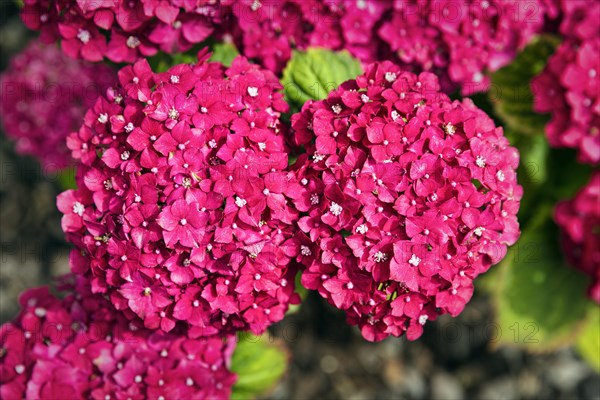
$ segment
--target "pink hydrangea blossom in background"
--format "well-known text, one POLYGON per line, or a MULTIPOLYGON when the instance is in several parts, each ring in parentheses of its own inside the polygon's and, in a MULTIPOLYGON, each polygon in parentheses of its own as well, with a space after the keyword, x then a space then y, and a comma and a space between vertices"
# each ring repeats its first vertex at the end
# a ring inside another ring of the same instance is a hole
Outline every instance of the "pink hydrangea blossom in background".
POLYGON ((600 172, 595 172, 590 181, 573 199, 561 202, 556 206, 554 219, 562 230, 562 246, 569 264, 583 272, 591 278, 592 283, 589 289, 589 296, 600 305, 600 172))
POLYGON ((66 136, 81 125, 86 109, 93 105, 97 97, 103 94, 110 85, 116 82, 116 73, 108 66, 90 64, 86 62, 68 58, 55 46, 34 41, 22 52, 13 58, 9 67, 0 77, 1 96, 0 101, 0 120, 6 135, 16 141, 16 151, 21 154, 31 155, 39 159, 45 170, 57 170, 73 163, 65 143, 66 136))
POLYGON ((22 12, 23 21, 29 28, 41 31, 44 41, 61 40, 66 54, 96 62, 104 56, 115 62, 133 62, 139 57, 155 54, 158 49, 170 53, 184 51, 212 36, 234 41, 244 56, 256 60, 277 74, 282 71, 295 48, 303 49, 309 46, 318 46, 336 50, 346 49, 363 62, 392 59, 403 66, 418 71, 433 71, 441 75, 447 92, 461 87, 464 93, 485 91, 490 83, 486 73, 508 64, 533 35, 542 31, 546 20, 556 17, 556 5, 550 0, 489 0, 472 2, 460 0, 336 1, 314 0, 245 0, 237 2, 228 0, 200 3, 176 0, 151 0, 139 2, 113 1, 98 2, 27 0, 22 12))
POLYGON ((600 26, 597 22, 600 18, 600 3, 585 1, 561 1, 563 16, 560 31, 565 40, 550 58, 544 71, 532 81, 532 87, 534 94, 534 108, 537 112, 550 113, 551 119, 545 128, 550 144, 555 147, 564 147, 577 149, 579 162, 595 164, 600 163, 600 26))
POLYGON ((236 376, 229 370, 231 357, 235 346, 235 337, 190 339, 180 332, 167 333, 145 329, 139 321, 130 321, 114 311, 110 303, 100 295, 93 295, 88 284, 80 277, 75 284, 62 285, 64 299, 57 298, 45 287, 26 290, 20 298, 22 310, 14 320, 0 327, 0 397, 7 399, 29 398, 34 399, 74 399, 79 398, 102 399, 158 399, 179 398, 184 399, 229 398, 236 376))
POLYGON ((301 155, 293 168, 304 191, 293 201, 302 213, 298 224, 301 230, 290 244, 295 246, 298 260, 307 267, 302 276, 302 285, 317 291, 334 306, 346 311, 348 322, 359 326, 364 337, 371 341, 404 334, 412 341, 420 336, 426 321, 435 319, 440 314, 458 315, 472 296, 474 278, 504 258, 508 246, 515 243, 520 233, 516 216, 523 190, 517 183, 515 171, 519 161, 519 155, 492 120, 469 100, 452 101, 440 91, 438 80, 432 73, 411 74, 389 61, 368 66, 364 74, 343 84, 323 101, 308 101, 300 112, 292 117, 293 134, 298 145, 305 145, 308 153, 301 155))
POLYGON ((82 164, 77 175, 78 190, 67 191, 58 196, 57 205, 63 215, 63 230, 76 246, 71 258, 72 271, 90 278, 93 292, 107 294, 114 305, 131 317, 139 316, 147 328, 170 331, 178 324, 188 325, 192 337, 249 329, 261 334, 269 325, 282 319, 289 305, 300 301, 294 285, 297 264, 291 260, 297 255, 283 245, 293 239, 298 214, 292 202, 301 191, 292 173, 287 172, 288 158, 285 141, 286 127, 279 122, 280 113, 288 110, 276 76, 239 56, 226 71, 221 64, 206 62, 210 54, 201 51, 196 65, 177 65, 163 73, 153 73, 145 59, 119 70, 120 85, 106 97, 100 98, 86 114, 84 125, 67 139, 69 147, 82 164))
POLYGON ((47 43, 60 40, 63 51, 71 57, 84 59, 90 61, 100 61, 105 57, 114 62, 133 62, 138 59, 156 54, 159 49, 171 53, 183 52, 210 37, 231 13, 230 8, 232 0, 211 1, 204 4, 191 1, 171 0, 117 1, 97 1, 93 2, 70 0, 49 1, 45 0, 26 0, 20 16, 28 28, 41 32, 41 40, 47 43))

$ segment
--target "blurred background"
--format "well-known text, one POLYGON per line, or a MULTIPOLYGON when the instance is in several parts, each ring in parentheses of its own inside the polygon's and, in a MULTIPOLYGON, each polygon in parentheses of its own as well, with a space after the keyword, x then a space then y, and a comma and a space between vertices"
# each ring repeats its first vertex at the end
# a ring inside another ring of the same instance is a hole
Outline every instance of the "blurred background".
MULTIPOLYGON (((405 339, 390 338, 378 343, 370 343, 363 340, 358 331, 345 323, 343 313, 332 308, 316 294, 310 294, 297 313, 289 316, 271 329, 269 339, 283 344, 288 349, 291 362, 286 376, 266 398, 277 399, 485 399, 600 399, 600 376, 591 369, 572 348, 563 348, 546 354, 529 354, 516 345, 525 339, 494 324, 492 301, 480 287, 459 318, 444 317, 426 325, 423 337, 410 343, 405 339), (504 335, 503 343, 514 341, 515 345, 498 344, 504 335)), ((18 313, 17 296, 23 289, 48 283, 54 277, 68 272, 68 245, 64 240, 60 225, 60 215, 55 206, 55 197, 62 189, 56 175, 45 172, 34 158, 15 155, 13 142, 0 132, 0 324, 8 321, 18 313)), ((10 1, 0 1, 0 70, 5 70, 12 55, 24 48, 33 34, 27 31, 19 19, 17 7, 10 1)), ((486 285, 493 285, 492 279, 486 285)))

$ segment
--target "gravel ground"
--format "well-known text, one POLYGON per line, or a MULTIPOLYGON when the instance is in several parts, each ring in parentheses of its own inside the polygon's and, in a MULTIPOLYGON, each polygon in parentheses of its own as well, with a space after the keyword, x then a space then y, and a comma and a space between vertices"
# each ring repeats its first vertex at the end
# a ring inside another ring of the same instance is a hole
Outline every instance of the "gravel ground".
MULTIPOLYGON (((491 308, 488 298, 478 293, 460 316, 455 319, 444 317, 427 325, 424 336, 416 342, 409 342, 404 339, 387 339, 378 343, 369 343, 363 340, 358 332, 345 324, 343 315, 326 304, 316 295, 310 295, 297 314, 290 316, 271 330, 273 340, 283 341, 289 349, 291 362, 286 378, 265 398, 274 399, 466 399, 600 399, 600 376, 592 371, 572 349, 567 348, 551 354, 531 355, 517 348, 494 348, 490 340, 491 308)), ((10 141, 0 134, 0 324, 9 320, 17 313, 17 296, 25 288, 48 283, 52 277, 68 272, 68 247, 60 229, 60 216, 55 207, 55 197, 61 190, 53 176, 45 173, 33 159, 15 155, 10 141)), ((0 68, 4 70, 9 55, 24 45, 26 32, 14 14, 14 8, 7 2, 0 2, 0 68)))

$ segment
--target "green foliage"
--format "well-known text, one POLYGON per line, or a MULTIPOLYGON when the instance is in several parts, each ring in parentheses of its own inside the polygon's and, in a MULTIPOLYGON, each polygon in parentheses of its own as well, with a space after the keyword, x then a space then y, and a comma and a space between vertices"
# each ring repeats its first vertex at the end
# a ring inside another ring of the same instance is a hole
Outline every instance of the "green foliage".
POLYGON ((295 51, 284 71, 282 81, 287 101, 294 104, 299 108, 309 99, 318 100, 326 98, 328 94, 342 83, 361 74, 362 70, 360 63, 346 51, 336 52, 319 48, 310 48, 306 51, 295 51))
POLYGON ((296 292, 300 295, 301 300, 300 304, 291 304, 288 309, 286 315, 297 313, 299 311, 302 304, 308 295, 308 290, 301 284, 302 271, 298 271, 295 277, 295 282, 296 292))
POLYGON ((503 262, 497 268, 496 281, 494 287, 494 303, 496 310, 496 320, 500 333, 499 344, 512 344, 524 346, 533 351, 547 351, 572 343, 585 322, 588 301, 586 297, 586 289, 588 281, 584 275, 566 265, 563 260, 558 241, 558 230, 550 218, 552 206, 548 204, 539 206, 535 217, 524 232, 516 245, 512 247, 503 262))
POLYGON ((271 390, 274 386, 282 377, 286 370, 288 361, 288 356, 281 344, 272 341, 272 337, 267 334, 256 336, 243 332, 238 335, 238 343, 232 358, 231 370, 237 374, 238 378, 233 388, 231 400, 245 400, 252 399, 271 390))
POLYGON ((488 96, 494 105, 496 114, 503 120, 506 127, 523 134, 534 134, 543 133, 548 117, 544 115, 538 114, 533 111, 533 96, 530 85, 532 78, 542 72, 550 56, 558 45, 559 40, 555 37, 548 35, 543 35, 535 38, 516 58, 512 63, 492 74, 492 85, 488 96))
POLYGON ((212 53, 210 60, 216 62, 220 62, 227 67, 231 66, 233 61, 239 54, 238 50, 233 44, 229 43, 216 43, 211 47, 212 53))
POLYGON ((233 44, 225 43, 211 43, 210 41, 206 41, 195 46, 190 50, 184 53, 167 54, 163 52, 159 52, 154 56, 148 58, 148 61, 153 71, 158 72, 164 72, 173 66, 179 64, 191 64, 197 62, 197 54, 199 50, 207 46, 209 47, 212 53, 210 61, 219 62, 223 63, 226 67, 230 66, 232 61, 239 53, 233 44))
POLYGON ((64 169, 60 170, 55 173, 55 178, 62 190, 77 189, 77 184, 75 180, 76 172, 76 167, 69 167, 64 169))
POLYGON ((577 342, 577 348, 582 357, 598 372, 600 372, 600 307, 593 303, 590 307, 588 314, 588 321, 577 342))

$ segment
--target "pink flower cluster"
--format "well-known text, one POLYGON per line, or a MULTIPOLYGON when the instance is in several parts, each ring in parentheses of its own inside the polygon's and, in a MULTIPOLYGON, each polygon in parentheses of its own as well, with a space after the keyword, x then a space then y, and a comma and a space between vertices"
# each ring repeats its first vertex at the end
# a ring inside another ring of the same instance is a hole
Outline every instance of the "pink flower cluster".
POLYGON ((298 214, 291 201, 299 190, 292 173, 287 172, 288 158, 284 137, 285 127, 278 118, 288 107, 279 91, 281 85, 273 74, 239 56, 226 71, 221 64, 208 62, 209 53, 200 52, 197 65, 176 65, 164 73, 153 73, 145 59, 119 70, 120 86, 97 101, 86 115, 84 126, 68 138, 68 146, 82 163, 77 176, 78 190, 65 191, 57 199, 58 208, 64 213, 61 227, 77 248, 71 254, 72 271, 90 278, 93 292, 107 294, 114 305, 129 316, 138 315, 149 329, 173 330, 178 321, 189 325, 191 337, 196 337, 249 329, 258 334, 282 318, 290 303, 300 302, 294 283, 297 267, 282 245, 292 237, 298 214))
POLYGON ((600 26, 598 22, 600 18, 600 3, 580 0, 565 0, 560 3, 564 15, 559 29, 565 40, 549 60, 545 70, 531 82, 534 94, 534 109, 540 113, 551 113, 551 120, 545 128, 551 146, 574 148, 578 150, 578 159, 582 163, 600 164, 600 26))
POLYGON ((71 164, 72 160, 64 142, 68 133, 80 126, 85 112, 95 101, 116 79, 116 72, 104 65, 94 65, 71 59, 63 55, 56 46, 46 46, 34 40, 24 51, 13 58, 9 67, 0 77, 1 96, 0 101, 0 116, 5 134, 16 140, 16 149, 18 153, 36 156, 47 170, 57 170, 71 164))
POLYGON ((236 42, 245 56, 255 59, 278 74, 291 56, 292 49, 319 46, 331 49, 347 49, 364 63, 392 58, 403 65, 419 71, 434 71, 441 74, 448 83, 448 91, 459 85, 465 92, 485 91, 489 82, 485 71, 493 71, 510 62, 531 37, 542 30, 545 18, 554 16, 553 3, 543 0, 485 0, 473 2, 462 0, 333 1, 327 0, 257 0, 200 2, 177 0, 146 0, 135 2, 109 0, 96 2, 36 0, 27 0, 21 16, 30 29, 42 30, 42 37, 47 40, 61 39, 64 51, 71 56, 99 62, 104 56, 116 62, 133 62, 137 57, 153 55, 159 49, 168 53, 184 51, 213 35, 225 37, 236 42), (108 43, 105 36, 110 31, 108 43))
POLYGON ((138 58, 154 55, 159 49, 168 53, 183 52, 211 36, 222 18, 223 6, 231 4, 232 0, 201 2, 182 0, 148 0, 136 1, 114 0, 82 1, 68 0, 26 0, 20 16, 29 29, 41 31, 41 39, 47 43, 60 39, 63 51, 71 57, 84 59, 90 61, 100 61, 105 57, 115 62, 135 62, 138 58))
POLYGON ((545 2, 536 0, 490 0, 471 2, 460 0, 438 0, 358 1, 292 0, 276 1, 244 0, 232 7, 236 20, 234 24, 242 33, 233 32, 233 38, 245 56, 257 59, 272 71, 279 72, 284 68, 293 48, 316 46, 337 50, 346 49, 364 63, 383 60, 394 60, 405 67, 419 71, 434 71, 442 76, 448 91, 461 86, 465 92, 482 91, 487 89, 490 80, 485 76, 486 71, 493 71, 510 62, 531 37, 542 30, 545 18, 550 11, 545 2))
POLYGON ((226 339, 216 338, 189 339, 182 335, 149 331, 136 322, 129 321, 113 311, 109 303, 100 296, 91 294, 89 288, 79 280, 76 287, 69 287, 65 299, 60 299, 51 294, 48 287, 27 290, 20 297, 22 311, 15 320, 0 327, 0 397, 4 399, 149 399, 216 399, 229 398, 236 376, 227 369, 236 343, 233 337, 226 339))
POLYGON ((600 304, 600 172, 595 172, 590 181, 585 187, 581 189, 574 199, 560 202, 555 209, 555 220, 562 230, 562 238, 563 250, 569 263, 589 276, 592 280, 588 294, 593 300, 600 304))
POLYGON ((317 291, 332 304, 347 313, 348 322, 359 326, 366 340, 380 340, 389 335, 399 336, 404 333, 412 340, 421 336, 425 322, 447 312, 454 316, 460 313, 472 295, 474 278, 505 257, 507 246, 515 243, 520 233, 516 216, 523 190, 517 183, 515 171, 520 157, 492 120, 469 100, 452 101, 440 91, 438 79, 431 73, 414 74, 403 71, 390 61, 367 66, 365 74, 343 84, 322 101, 306 103, 301 112, 291 117, 296 143, 306 146, 308 152, 300 157, 294 167, 297 177, 304 190, 294 203, 303 214, 299 221, 300 233, 294 238, 299 260, 307 267, 302 276, 302 285, 317 291))

